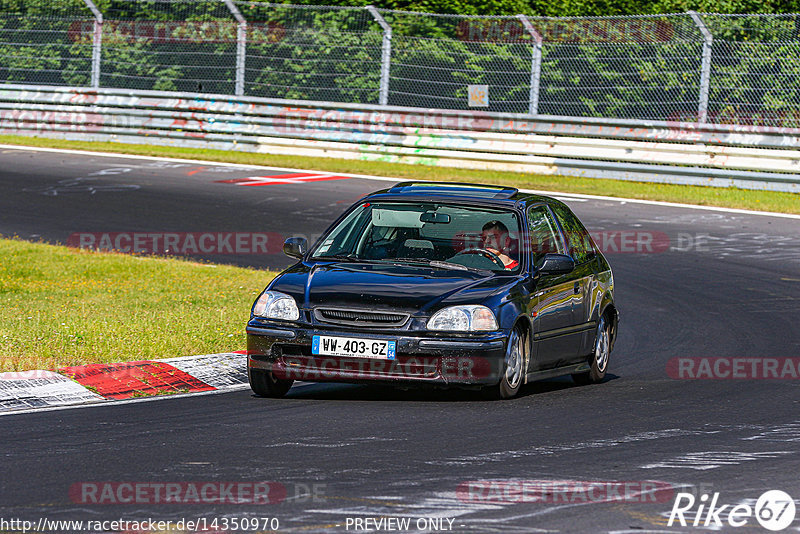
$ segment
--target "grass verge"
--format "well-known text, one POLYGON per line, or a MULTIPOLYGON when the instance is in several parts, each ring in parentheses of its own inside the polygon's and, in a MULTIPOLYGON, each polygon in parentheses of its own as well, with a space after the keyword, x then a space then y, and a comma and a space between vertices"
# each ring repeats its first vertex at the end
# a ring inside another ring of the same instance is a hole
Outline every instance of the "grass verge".
POLYGON ((68 365, 129 361, 241 350, 245 348, 244 328, 252 302, 276 273, 228 266, 195 263, 183 260, 92 252, 14 239, 0 239, 0 346, 0 371, 49 370, 68 365))
POLYGON ((151 156, 180 158, 337 172, 375 175, 414 180, 458 181, 508 185, 521 188, 588 194, 765 211, 800 214, 800 194, 749 190, 734 188, 722 188, 649 183, 614 180, 527 174, 509 172, 443 168, 382 162, 263 154, 239 152, 103 142, 64 141, 52 139, 2 135, 0 140, 2 144, 98 151, 151 156))

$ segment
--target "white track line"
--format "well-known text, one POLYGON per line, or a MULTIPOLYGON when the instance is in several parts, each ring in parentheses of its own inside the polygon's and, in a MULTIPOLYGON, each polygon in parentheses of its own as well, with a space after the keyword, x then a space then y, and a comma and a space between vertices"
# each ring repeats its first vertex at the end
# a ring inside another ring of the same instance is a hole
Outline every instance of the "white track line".
MULTIPOLYGON (((6 145, 0 144, 0 150, 34 151, 123 159, 172 162, 229 167, 244 169, 264 169, 291 172, 316 172, 361 179, 396 183, 407 179, 347 173, 267 166, 241 164, 211 161, 136 155, 49 148, 39 147, 29 147, 21 145, 6 145)), ((800 220, 800 215, 710 206, 705 206, 677 203, 595 195, 549 191, 521 189, 523 193, 541 194, 551 196, 560 196, 591 200, 602 200, 616 202, 659 206, 750 215, 756 215, 800 220)))

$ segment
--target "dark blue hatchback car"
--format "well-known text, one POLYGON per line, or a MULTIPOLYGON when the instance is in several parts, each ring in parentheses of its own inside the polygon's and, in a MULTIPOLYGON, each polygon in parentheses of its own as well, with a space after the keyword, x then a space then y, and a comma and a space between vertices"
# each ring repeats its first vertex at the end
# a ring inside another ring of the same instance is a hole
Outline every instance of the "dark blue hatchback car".
POLYGON ((402 386, 428 384, 485 389, 492 397, 511 398, 528 381, 570 374, 578 384, 598 382, 604 378, 617 332, 618 313, 614 303, 614 283, 610 266, 578 219, 565 204, 553 198, 521 193, 517 189, 483 185, 408 181, 364 197, 332 224, 310 251, 304 238, 289 238, 283 252, 299 261, 275 278, 254 303, 247 328, 249 381, 256 395, 274 397, 285 395, 294 381, 380 382, 402 386))

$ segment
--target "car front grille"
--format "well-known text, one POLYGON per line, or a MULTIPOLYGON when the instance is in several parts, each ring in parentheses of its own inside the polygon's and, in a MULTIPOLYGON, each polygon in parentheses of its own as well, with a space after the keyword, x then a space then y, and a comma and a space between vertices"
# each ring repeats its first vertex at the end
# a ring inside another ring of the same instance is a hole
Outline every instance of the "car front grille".
POLYGON ((371 327, 374 326, 403 326, 409 317, 409 314, 386 312, 381 312, 358 310, 350 310, 334 308, 316 308, 314 312, 316 319, 321 322, 341 325, 371 327))

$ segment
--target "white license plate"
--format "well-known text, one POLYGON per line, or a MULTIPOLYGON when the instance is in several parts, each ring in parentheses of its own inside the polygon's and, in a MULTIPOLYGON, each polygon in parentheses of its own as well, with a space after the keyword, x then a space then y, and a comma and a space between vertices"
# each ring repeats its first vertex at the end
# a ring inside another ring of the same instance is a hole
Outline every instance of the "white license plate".
POLYGON ((312 354, 316 355, 379 359, 390 360, 394 360, 396 353, 396 341, 381 340, 327 336, 322 336, 314 335, 312 341, 312 354))

